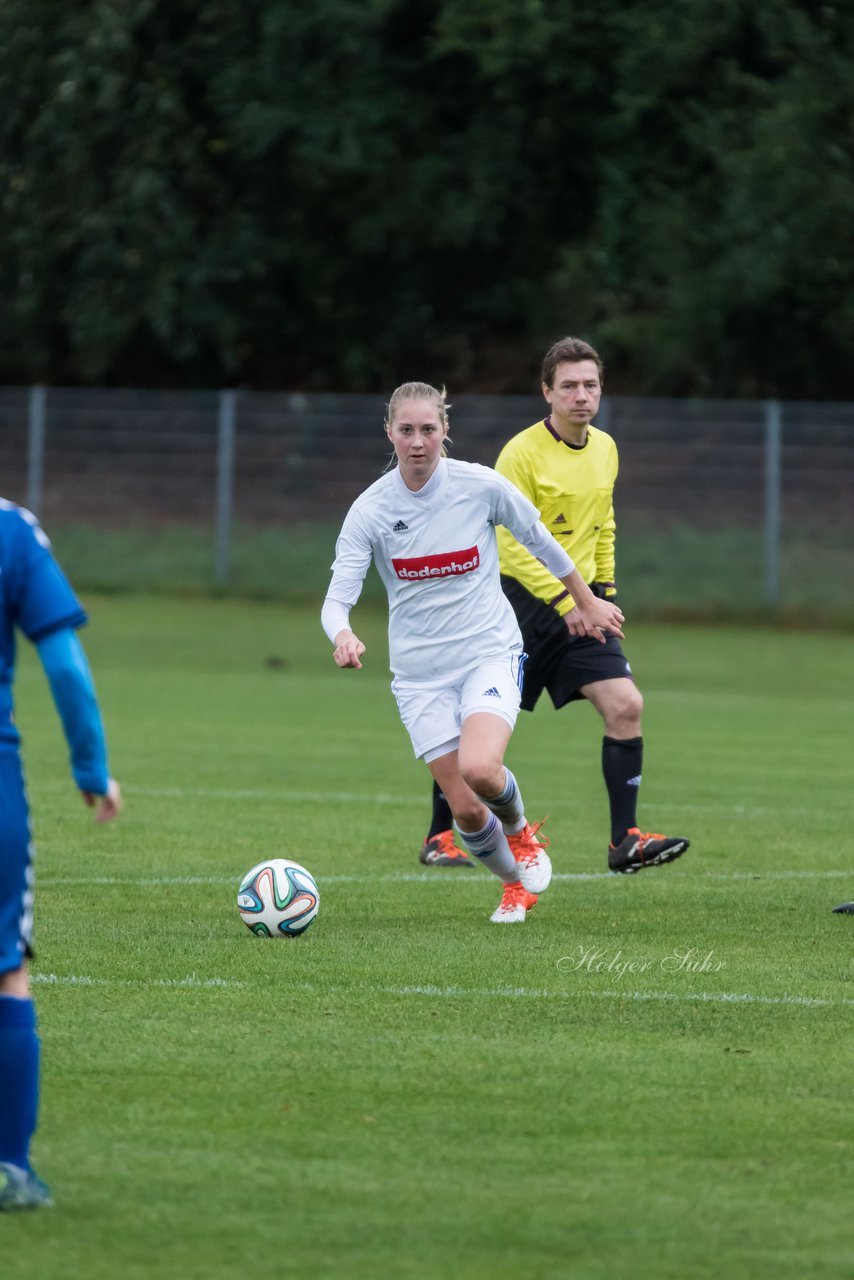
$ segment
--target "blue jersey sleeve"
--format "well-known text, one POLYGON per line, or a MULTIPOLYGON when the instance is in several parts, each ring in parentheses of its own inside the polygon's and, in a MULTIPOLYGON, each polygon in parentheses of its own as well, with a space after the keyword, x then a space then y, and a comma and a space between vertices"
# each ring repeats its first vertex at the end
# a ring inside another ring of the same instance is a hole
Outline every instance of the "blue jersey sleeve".
POLYGON ((4 595, 7 607, 12 609, 12 620, 34 644, 60 627, 78 628, 86 623, 87 616, 65 575, 53 555, 49 540, 32 514, 21 508, 14 508, 13 554, 6 559, 4 595))
POLYGON ((73 776, 79 789, 94 794, 102 795, 106 793, 109 778, 105 739, 100 712, 89 666, 82 646, 75 632, 69 628, 61 628, 38 642, 37 649, 58 710, 70 751, 73 776))

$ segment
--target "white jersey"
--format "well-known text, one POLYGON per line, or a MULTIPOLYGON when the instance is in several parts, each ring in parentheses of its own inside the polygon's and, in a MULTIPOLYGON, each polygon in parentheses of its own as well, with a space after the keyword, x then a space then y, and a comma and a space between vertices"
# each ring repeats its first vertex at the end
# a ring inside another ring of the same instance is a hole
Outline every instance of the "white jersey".
MULTIPOLYGON (((372 558, 388 592, 390 667, 395 674, 410 679, 429 679, 467 669, 488 658, 522 651, 522 639, 513 610, 501 590, 495 525, 501 524, 526 545, 543 555, 543 534, 537 509, 514 485, 489 467, 442 458, 429 481, 417 493, 408 489, 396 467, 377 481, 353 503, 340 532, 327 600, 350 608, 356 603, 372 558)), ((548 557, 561 575, 571 572, 574 564, 549 537, 548 557)))

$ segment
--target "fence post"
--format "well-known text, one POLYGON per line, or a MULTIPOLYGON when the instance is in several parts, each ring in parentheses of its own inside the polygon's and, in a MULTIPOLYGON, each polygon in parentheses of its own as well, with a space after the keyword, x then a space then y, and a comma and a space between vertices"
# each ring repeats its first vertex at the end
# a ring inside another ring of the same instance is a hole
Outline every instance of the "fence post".
POLYGON ((779 401, 772 400, 765 403, 765 603, 777 608, 781 601, 780 575, 781 513, 781 407, 779 401))
POLYGON ((27 478, 26 505, 37 517, 41 516, 46 412, 46 389, 42 384, 30 387, 28 411, 27 478))
POLYGON ((229 584, 231 564, 233 479, 236 411, 236 390, 222 390, 219 396, 218 411, 217 467, 216 522, 215 577, 217 585, 225 587, 229 584))

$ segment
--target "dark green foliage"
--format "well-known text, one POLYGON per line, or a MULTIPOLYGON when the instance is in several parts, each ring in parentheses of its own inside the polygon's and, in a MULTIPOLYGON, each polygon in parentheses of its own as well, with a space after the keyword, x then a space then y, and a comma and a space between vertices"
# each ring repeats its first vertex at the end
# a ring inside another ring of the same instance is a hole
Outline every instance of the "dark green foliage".
POLYGON ((310 6, 291 0, 111 0, 60 7, 46 0, 7 0, 0 9, 0 378, 9 381, 217 384, 383 390, 409 374, 446 380, 458 389, 529 390, 540 349, 561 331, 579 332, 599 343, 608 357, 611 391, 854 398, 848 358, 854 342, 854 17, 848 8, 775 0, 757 7, 742 0, 650 0, 583 5, 573 0, 318 0, 310 6))

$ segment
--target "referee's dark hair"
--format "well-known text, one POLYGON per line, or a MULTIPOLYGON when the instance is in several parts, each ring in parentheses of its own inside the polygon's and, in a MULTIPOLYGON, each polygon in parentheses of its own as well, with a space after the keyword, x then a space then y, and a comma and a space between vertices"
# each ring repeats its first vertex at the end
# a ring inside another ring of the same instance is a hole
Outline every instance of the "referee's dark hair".
POLYGON ((601 384, 604 379, 604 363, 596 350, 584 340, 573 337, 564 337, 553 344, 544 357, 541 373, 541 380, 544 385, 551 388, 557 366, 565 361, 575 363, 591 359, 596 364, 601 384))

